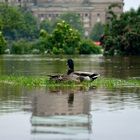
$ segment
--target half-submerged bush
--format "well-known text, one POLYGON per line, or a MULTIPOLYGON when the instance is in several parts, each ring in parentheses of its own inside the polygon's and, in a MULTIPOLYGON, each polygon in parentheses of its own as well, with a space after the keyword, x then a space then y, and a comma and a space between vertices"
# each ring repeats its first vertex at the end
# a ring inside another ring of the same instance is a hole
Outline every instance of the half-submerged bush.
POLYGON ((13 43, 11 49, 11 53, 14 54, 27 54, 31 53, 32 43, 29 42, 29 41, 22 39, 18 41, 13 43))
POLYGON ((94 41, 88 40, 83 40, 81 43, 79 51, 80 54, 100 54, 101 52, 101 47, 100 46, 96 46, 93 42, 94 41))

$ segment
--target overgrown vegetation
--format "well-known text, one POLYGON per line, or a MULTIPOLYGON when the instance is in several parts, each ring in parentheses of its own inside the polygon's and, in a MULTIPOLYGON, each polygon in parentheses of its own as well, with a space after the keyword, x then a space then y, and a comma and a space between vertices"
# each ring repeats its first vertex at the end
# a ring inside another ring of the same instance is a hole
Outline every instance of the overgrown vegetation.
POLYGON ((19 7, 15 7, 0 3, 0 25, 1 29, 0 29, 3 33, 6 39, 9 40, 18 40, 22 38, 29 39, 27 40, 33 39, 37 37, 38 26, 37 25, 37 20, 32 14, 32 13, 27 10, 23 9, 19 7))
POLYGON ((80 34, 80 36, 84 36, 84 30, 80 16, 80 15, 73 13, 68 13, 70 12, 66 13, 65 13, 59 16, 54 20, 49 20, 48 18, 43 20, 40 24, 40 29, 42 29, 46 30, 49 34, 52 33, 54 28, 56 27, 57 23, 61 22, 62 20, 69 24, 71 27, 77 30, 78 30, 78 31, 80 34))
POLYGON ((100 41, 101 36, 104 34, 104 26, 101 22, 97 22, 92 29, 92 30, 90 34, 90 38, 94 41, 100 41))
MULTIPOLYGON (((19 7, 15 7, 0 3, 0 54, 6 53, 19 54, 25 54, 34 53, 38 54, 42 53, 57 54, 96 54, 101 53, 101 49, 89 40, 83 39, 84 31, 82 23, 80 20, 80 16, 73 13, 66 13, 62 15, 54 20, 44 19, 40 24, 34 16, 33 16, 31 12, 26 9, 19 7)), ((90 34, 90 38, 95 41, 99 41, 102 34, 104 31, 104 37, 102 43, 104 50, 104 55, 140 55, 140 23, 140 7, 136 10, 131 9, 131 10, 122 14, 118 17, 113 11, 113 7, 120 5, 110 5, 108 9, 108 21, 105 27, 99 22, 94 26, 90 34)))
POLYGON ((41 77, 33 76, 35 77, 27 76, 29 77, 21 76, 14 76, 10 75, 12 76, 1 76, 0 79, 0 83, 2 83, 21 86, 35 87, 39 87, 44 86, 49 88, 60 87, 67 87, 72 88, 81 87, 86 89, 87 88, 94 86, 99 87, 108 88, 112 89, 113 88, 130 87, 139 87, 140 89, 140 80, 136 79, 130 79, 122 80, 124 79, 107 78, 99 78, 92 82, 85 82, 79 83, 71 81, 59 82, 50 81, 48 77, 45 76, 41 77))
POLYGON ((0 54, 3 54, 5 49, 6 49, 7 42, 6 41, 1 31, 0 32, 0 54))
POLYGON ((32 13, 20 7, 15 7, 0 3, 0 27, 3 34, 3 37, 5 37, 7 41, 7 49, 4 43, 1 46, 2 50, 1 53, 23 54, 31 54, 29 53, 38 54, 42 54, 46 53, 51 54, 77 54, 81 53, 86 54, 100 53, 100 48, 99 48, 92 43, 87 43, 83 45, 82 38, 84 33, 84 29, 83 28, 82 23, 80 20, 80 16, 73 13, 66 13, 62 15, 54 20, 49 21, 51 20, 46 19, 42 21, 40 22, 42 23, 37 22, 37 20, 32 14, 32 13), (94 51, 92 50, 97 50, 98 49, 98 51, 94 51), (87 49, 88 47, 88 51, 87 53, 87 49))
POLYGON ((106 24, 104 40, 103 39, 104 54, 107 55, 140 55, 140 17, 140 6, 137 10, 131 9, 131 10, 120 15, 120 17, 117 17, 112 10, 113 7, 110 6, 108 11, 109 15, 109 20, 107 24, 106 24))
POLYGON ((85 39, 87 40, 82 40, 81 42, 81 46, 79 50, 79 53, 82 54, 101 54, 101 47, 100 46, 96 46, 93 42, 94 41, 89 40, 85 39))
POLYGON ((101 52, 101 48, 96 46, 91 40, 85 40, 83 41, 79 32, 63 20, 57 23, 55 28, 54 29, 51 34, 46 31, 47 30, 42 29, 40 30, 40 34, 39 38, 36 43, 33 44, 33 48, 37 50, 41 53, 46 53, 58 55, 59 54, 100 54, 101 52))

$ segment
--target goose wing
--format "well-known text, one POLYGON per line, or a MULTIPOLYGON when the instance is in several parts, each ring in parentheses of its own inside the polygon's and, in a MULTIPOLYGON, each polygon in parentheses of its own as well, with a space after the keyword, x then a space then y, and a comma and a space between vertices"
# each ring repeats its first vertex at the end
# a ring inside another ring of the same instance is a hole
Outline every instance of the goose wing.
POLYGON ((86 77, 87 78, 88 77, 92 80, 94 80, 100 76, 100 74, 89 72, 87 72, 75 71, 74 74, 80 77, 86 77))
POLYGON ((79 76, 88 76, 91 77, 99 75, 98 74, 90 72, 84 72, 80 71, 76 71, 73 73, 79 76))

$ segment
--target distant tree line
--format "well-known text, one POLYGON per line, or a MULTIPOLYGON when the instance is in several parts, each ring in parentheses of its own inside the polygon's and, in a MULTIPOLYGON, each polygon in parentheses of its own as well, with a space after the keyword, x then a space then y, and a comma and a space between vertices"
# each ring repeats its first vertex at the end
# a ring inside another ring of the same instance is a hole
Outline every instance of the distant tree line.
POLYGON ((11 40, 18 40, 22 38, 25 38, 29 40, 33 39, 37 37, 38 31, 37 21, 35 17, 33 16, 31 12, 20 7, 15 7, 9 6, 6 4, 0 4, 0 29, 3 33, 6 39, 11 40))
POLYGON ((15 7, 0 3, 0 54, 6 53, 19 54, 41 53, 58 54, 96 54, 101 53, 101 48, 96 46, 92 41, 101 41, 105 56, 106 55, 140 55, 140 41, 139 43, 140 37, 140 7, 136 10, 131 10, 120 15, 120 17, 116 16, 112 10, 113 6, 109 6, 108 11, 109 17, 108 22, 104 25, 99 22, 95 24, 90 34, 90 39, 84 39, 84 29, 81 21, 80 16, 73 13, 67 13, 62 15, 55 20, 51 20, 46 19, 40 22, 33 16, 31 12, 26 9, 19 7, 15 7))
POLYGON ((50 53, 57 54, 97 54, 101 53, 101 48, 96 46, 93 42, 92 40, 86 39, 81 38, 79 31, 73 28, 67 23, 63 20, 60 23, 59 21, 51 34, 49 34, 45 31, 47 30, 42 29, 40 32, 40 37, 38 41, 38 45, 36 45, 39 46, 43 46, 44 50, 42 51, 46 50, 50 53), (41 45, 39 45, 39 44, 43 44, 41 45))
POLYGON ((4 4, 0 4, 0 29, 1 33, 0 40, 0 53, 9 53, 9 52, 13 54, 28 54, 33 53, 37 54, 41 53, 58 54, 91 54, 95 53, 96 54, 101 53, 101 48, 96 46, 91 40, 84 40, 83 38, 84 34, 84 30, 80 19, 80 16, 73 13, 68 13, 61 15, 58 19, 50 21, 51 20, 46 19, 41 22, 36 19, 32 14, 31 12, 26 9, 19 7, 15 7, 4 4))

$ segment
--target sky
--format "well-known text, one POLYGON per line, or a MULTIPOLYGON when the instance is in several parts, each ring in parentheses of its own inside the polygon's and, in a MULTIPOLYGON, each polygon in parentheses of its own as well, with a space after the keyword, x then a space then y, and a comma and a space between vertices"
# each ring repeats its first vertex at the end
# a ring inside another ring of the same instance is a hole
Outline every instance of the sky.
POLYGON ((140 0, 124 0, 124 11, 127 11, 131 9, 131 8, 136 9, 140 6, 140 0))

